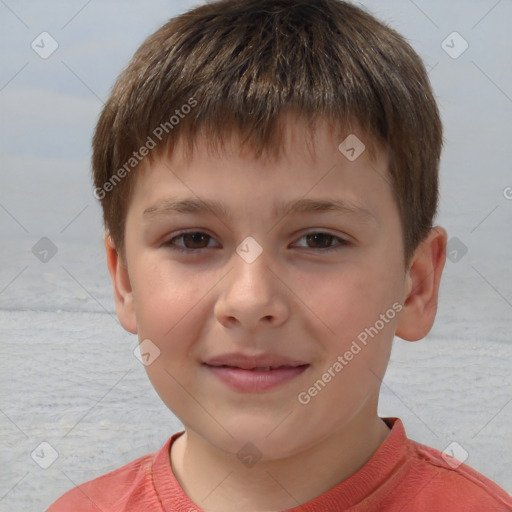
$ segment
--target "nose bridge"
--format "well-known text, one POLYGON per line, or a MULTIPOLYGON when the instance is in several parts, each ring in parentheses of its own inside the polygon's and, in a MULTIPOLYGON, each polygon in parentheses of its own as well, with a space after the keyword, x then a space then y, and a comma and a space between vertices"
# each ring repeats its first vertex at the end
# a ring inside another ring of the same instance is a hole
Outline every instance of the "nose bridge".
POLYGON ((216 306, 216 314, 220 322, 226 325, 230 321, 252 329, 256 327, 261 320, 271 320, 275 323, 282 321, 286 314, 285 298, 283 292, 275 275, 269 268, 271 264, 266 251, 259 249, 254 245, 254 241, 248 240, 246 246, 243 242, 238 248, 232 259, 232 269, 225 281, 216 306))
POLYGON ((231 274, 230 286, 236 294, 241 293, 254 300, 262 301, 271 296, 271 290, 274 286, 275 277, 268 267, 269 265, 269 251, 264 250, 251 236, 239 245, 233 259, 234 268, 231 274))

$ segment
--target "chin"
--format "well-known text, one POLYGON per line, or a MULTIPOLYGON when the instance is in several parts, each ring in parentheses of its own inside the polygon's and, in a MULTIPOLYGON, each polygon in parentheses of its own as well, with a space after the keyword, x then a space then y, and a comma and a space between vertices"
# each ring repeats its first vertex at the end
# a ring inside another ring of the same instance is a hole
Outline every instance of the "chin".
POLYGON ((297 430, 296 424, 290 422, 284 425, 285 414, 278 418, 264 418, 253 415, 245 414, 243 416, 226 421, 222 425, 231 435, 227 434, 223 429, 216 429, 217 436, 211 431, 201 432, 205 439, 216 447, 241 459, 247 456, 269 461, 289 457, 301 451, 305 441, 303 434, 297 430))

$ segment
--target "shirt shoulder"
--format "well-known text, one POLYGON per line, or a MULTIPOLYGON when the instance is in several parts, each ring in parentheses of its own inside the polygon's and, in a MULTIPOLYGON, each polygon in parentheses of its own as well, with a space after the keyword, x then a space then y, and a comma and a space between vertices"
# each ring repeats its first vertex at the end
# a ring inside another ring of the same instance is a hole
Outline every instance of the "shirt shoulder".
POLYGON ((407 490, 402 493, 402 502, 409 500, 410 504, 408 510, 420 511, 435 510, 449 510, 453 512, 480 512, 484 510, 490 512, 512 512, 512 497, 495 483, 469 466, 437 450, 408 439, 409 464, 400 487, 407 490))
POLYGON ((127 512, 144 510, 140 506, 152 506, 151 510, 155 512, 161 511, 158 498, 152 482, 152 465, 155 454, 149 454, 133 461, 128 464, 99 477, 79 485, 67 492, 51 505, 46 512, 127 512))

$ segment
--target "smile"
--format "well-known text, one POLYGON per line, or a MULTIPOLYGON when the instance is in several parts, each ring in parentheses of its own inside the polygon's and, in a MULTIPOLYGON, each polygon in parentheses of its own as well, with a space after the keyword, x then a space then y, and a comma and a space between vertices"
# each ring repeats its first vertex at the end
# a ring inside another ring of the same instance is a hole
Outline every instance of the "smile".
POLYGON ((283 365, 274 367, 270 366, 265 366, 249 368, 243 368, 226 365, 216 365, 204 364, 207 370, 214 376, 229 387, 240 392, 260 392, 269 390, 283 385, 291 381, 303 373, 309 367, 309 363, 296 366, 283 365))

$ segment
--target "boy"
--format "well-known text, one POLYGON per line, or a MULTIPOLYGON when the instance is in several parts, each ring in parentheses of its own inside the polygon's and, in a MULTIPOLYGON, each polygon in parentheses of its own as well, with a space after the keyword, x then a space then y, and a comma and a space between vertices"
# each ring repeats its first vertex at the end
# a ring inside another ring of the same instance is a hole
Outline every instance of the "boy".
POLYGON ((433 325, 446 250, 446 231, 433 225, 438 199, 438 173, 443 127, 422 61, 401 36, 355 6, 336 0, 222 0, 199 7, 171 21, 146 40, 118 80, 98 122, 93 145, 95 195, 101 200, 107 232, 105 242, 118 316, 125 329, 138 335, 148 375, 163 401, 183 423, 186 431, 174 434, 160 450, 68 492, 49 511, 214 511, 501 511, 512 510, 512 499, 499 487, 464 464, 408 439, 400 419, 377 417, 378 392, 388 362, 394 335, 413 341, 423 338, 433 325))

